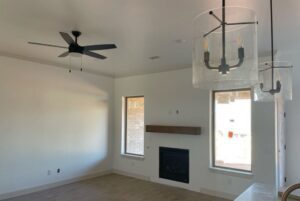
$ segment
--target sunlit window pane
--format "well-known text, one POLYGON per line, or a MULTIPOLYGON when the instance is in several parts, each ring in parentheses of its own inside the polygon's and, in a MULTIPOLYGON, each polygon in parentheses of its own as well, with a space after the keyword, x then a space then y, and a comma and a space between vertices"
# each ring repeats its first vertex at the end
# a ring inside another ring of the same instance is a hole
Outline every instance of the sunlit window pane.
POLYGON ((140 155, 144 155, 144 97, 127 97, 126 100, 126 120, 125 147, 125 153, 129 154, 140 155))
POLYGON ((233 91, 217 91, 213 93, 213 102, 214 100, 213 108, 214 116, 213 114, 214 138, 214 166, 217 167, 247 171, 251 171, 251 101, 251 94, 250 90, 237 90, 233 91))

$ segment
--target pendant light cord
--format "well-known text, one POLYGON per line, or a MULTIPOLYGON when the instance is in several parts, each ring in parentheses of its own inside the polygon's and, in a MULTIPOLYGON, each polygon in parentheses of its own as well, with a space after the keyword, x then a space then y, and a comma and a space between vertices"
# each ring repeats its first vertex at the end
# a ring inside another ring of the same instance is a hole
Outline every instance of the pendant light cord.
POLYGON ((271 25, 271 73, 272 89, 274 89, 274 49, 273 38, 274 40, 273 35, 273 2, 274 1, 270 0, 270 9, 271 25))
POLYGON ((226 32, 225 25, 225 15, 226 17, 225 13, 226 15, 225 10, 225 0, 223 0, 222 3, 222 55, 224 60, 226 57, 226 37, 225 33, 226 35, 225 30, 226 32))

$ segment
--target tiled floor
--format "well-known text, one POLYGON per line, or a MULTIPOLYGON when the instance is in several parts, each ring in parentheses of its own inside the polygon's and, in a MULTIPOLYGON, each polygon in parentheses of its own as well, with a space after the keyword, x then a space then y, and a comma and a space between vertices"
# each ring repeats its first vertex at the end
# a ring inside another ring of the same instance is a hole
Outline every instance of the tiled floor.
POLYGON ((119 175, 113 174, 83 181, 40 192, 6 200, 7 201, 227 201, 224 199, 218 198, 202 194, 181 189, 158 184, 119 175))

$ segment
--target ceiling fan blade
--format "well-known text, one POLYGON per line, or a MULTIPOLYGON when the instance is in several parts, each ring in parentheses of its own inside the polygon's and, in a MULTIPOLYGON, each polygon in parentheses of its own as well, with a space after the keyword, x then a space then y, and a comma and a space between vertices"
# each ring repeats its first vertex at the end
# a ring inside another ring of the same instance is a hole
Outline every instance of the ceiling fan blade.
POLYGON ((106 59, 106 57, 102 55, 92 52, 88 51, 84 51, 83 54, 96 58, 101 59, 106 59))
POLYGON ((68 50, 67 52, 65 52, 59 55, 58 57, 65 57, 69 55, 69 54, 68 50))
POLYGON ((67 33, 63 32, 59 32, 62 37, 69 45, 75 43, 75 42, 71 36, 67 33))
POLYGON ((43 46, 54 47, 67 49, 68 47, 61 46, 48 44, 41 43, 35 42, 28 42, 28 44, 37 45, 43 46))
POLYGON ((90 50, 98 50, 113 49, 118 47, 114 44, 102 44, 100 45, 91 45, 82 47, 85 48, 83 49, 87 51, 90 50))

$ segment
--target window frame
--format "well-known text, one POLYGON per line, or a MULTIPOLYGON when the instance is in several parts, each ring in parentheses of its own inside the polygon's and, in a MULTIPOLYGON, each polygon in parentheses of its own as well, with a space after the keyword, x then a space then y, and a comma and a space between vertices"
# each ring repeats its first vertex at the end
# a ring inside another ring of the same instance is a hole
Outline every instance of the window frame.
MULTIPOLYGON (((144 95, 138 95, 136 96, 125 96, 124 99, 124 143, 123 141, 124 147, 124 155, 134 156, 139 157, 144 157, 144 154, 138 154, 127 152, 127 134, 128 136, 127 129, 127 121, 128 105, 128 99, 133 98, 144 98, 144 102, 145 102, 145 98, 144 95)), ((143 147, 143 148, 145 152, 145 147, 143 147)), ((145 112, 145 108, 144 106, 144 110, 145 112)), ((145 136, 145 131, 144 134, 145 136)))
POLYGON ((242 89, 238 89, 218 90, 212 90, 211 101, 211 147, 211 167, 214 169, 225 170, 223 171, 238 172, 248 174, 252 174, 253 172, 253 148, 252 129, 252 92, 251 88, 240 88, 242 89), (250 124, 251 130, 251 167, 250 165, 251 170, 250 171, 248 170, 233 168, 221 166, 216 165, 215 154, 215 108, 215 97, 216 93, 223 92, 235 92, 237 91, 249 91, 250 93, 250 97, 251 115, 250 120, 251 118, 251 126, 250 124))

